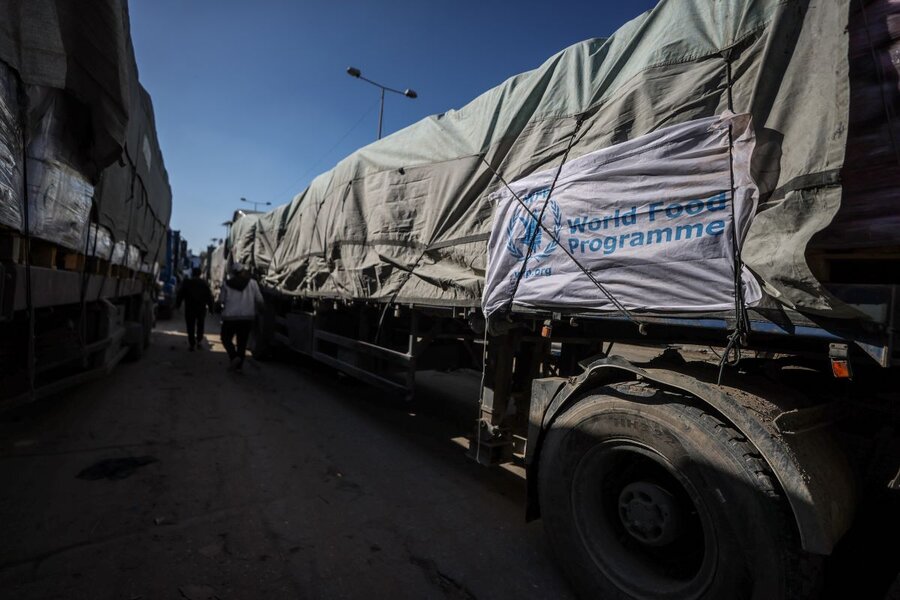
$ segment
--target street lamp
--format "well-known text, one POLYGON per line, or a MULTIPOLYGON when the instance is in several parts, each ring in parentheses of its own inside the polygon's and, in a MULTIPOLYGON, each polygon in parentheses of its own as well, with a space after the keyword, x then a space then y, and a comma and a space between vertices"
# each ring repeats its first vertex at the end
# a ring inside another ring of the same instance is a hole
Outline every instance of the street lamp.
POLYGON ((360 70, 354 67, 348 67, 346 71, 349 75, 355 78, 360 79, 378 87, 381 91, 381 97, 377 139, 380 139, 382 135, 382 128, 384 101, 384 95, 385 91, 393 92, 407 97, 411 99, 417 98, 417 93, 411 89, 399 90, 384 86, 367 78, 362 76, 360 70))
POLYGON ((257 211, 257 206, 259 205, 270 206, 272 202, 258 202, 250 201, 243 197, 239 198, 242 202, 246 202, 252 204, 254 209, 252 210, 257 211))

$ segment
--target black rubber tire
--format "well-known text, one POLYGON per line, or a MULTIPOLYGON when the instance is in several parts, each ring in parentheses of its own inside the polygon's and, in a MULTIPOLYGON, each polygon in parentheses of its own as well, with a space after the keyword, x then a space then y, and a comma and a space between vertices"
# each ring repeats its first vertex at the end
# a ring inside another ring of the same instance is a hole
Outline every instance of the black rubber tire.
POLYGON ((544 526, 559 563, 582 597, 612 599, 650 598, 757 599, 773 600, 817 597, 820 560, 799 550, 796 530, 770 470, 752 446, 739 432, 681 395, 660 391, 644 384, 630 382, 604 387, 578 401, 555 420, 540 451, 539 492, 544 526), (626 481, 639 472, 678 491, 679 540, 652 548, 627 531, 631 524, 621 506, 628 493, 626 481))

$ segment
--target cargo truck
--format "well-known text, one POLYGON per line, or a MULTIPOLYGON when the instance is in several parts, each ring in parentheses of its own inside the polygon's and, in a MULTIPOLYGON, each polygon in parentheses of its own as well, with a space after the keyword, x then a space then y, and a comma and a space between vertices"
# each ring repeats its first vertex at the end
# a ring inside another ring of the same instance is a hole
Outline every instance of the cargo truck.
POLYGON ((480 410, 468 453, 483 465, 519 461, 527 472, 527 518, 541 517, 561 567, 585 598, 818 598, 826 573, 832 593, 866 594, 868 584, 886 589, 897 570, 896 553, 870 550, 878 542, 896 546, 897 512, 883 504, 900 489, 898 352, 895 337, 900 279, 900 156, 898 138, 897 4, 886 0, 854 2, 665 0, 612 35, 574 46, 456 110, 432 117, 358 151, 318 178, 289 204, 262 215, 246 215, 232 226, 229 260, 245 263, 257 273, 267 301, 254 338, 257 355, 285 347, 404 397, 413 398, 418 370, 472 368, 482 371, 480 410), (860 571, 848 571, 833 555, 855 555, 860 571), (867 523, 873 536, 859 547, 852 540, 867 523))
POLYGON ((184 277, 184 271, 188 269, 189 259, 187 255, 186 241, 181 238, 180 232, 169 229, 167 235, 165 260, 160 273, 160 288, 157 305, 157 317, 164 319, 171 318, 176 302, 179 287, 184 277))
POLYGON ((171 208, 171 192, 157 139, 151 98, 139 81, 130 35, 127 6, 125 0, 103 0, 81 4, 16 0, 0 5, 0 297, 0 396, 3 408, 38 398, 109 371, 126 356, 138 358, 149 343, 157 294, 157 283, 171 208))

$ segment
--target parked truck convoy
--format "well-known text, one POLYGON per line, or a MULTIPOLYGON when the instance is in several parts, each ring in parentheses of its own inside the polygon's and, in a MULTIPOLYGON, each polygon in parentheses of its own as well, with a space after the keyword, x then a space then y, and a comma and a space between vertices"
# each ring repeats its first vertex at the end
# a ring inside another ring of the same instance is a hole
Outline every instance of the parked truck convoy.
MULTIPOLYGON (((527 469, 529 518, 541 517, 561 566, 585 598, 799 598, 816 596, 828 557, 869 521, 895 546, 897 517, 883 503, 900 489, 896 330, 900 271, 898 4, 893 0, 663 1, 607 38, 585 41, 489 91, 460 110, 436 115, 353 153, 288 204, 266 214, 236 214, 227 243, 208 253, 209 277, 220 282, 228 259, 251 266, 267 297, 253 349, 261 357, 275 347, 289 348, 387 390, 412 398, 417 370, 476 368, 484 379, 469 454, 486 466, 516 460, 527 469)), ((126 355, 139 356, 148 341, 172 199, 156 136, 151 99, 138 80, 124 1, 79 3, 15 0, 0 4, 0 388, 4 404, 37 398, 109 370, 126 355)), ((849 578, 876 576, 873 562, 849 578)))
MULTIPOLYGON (((512 78, 461 109, 430 117, 352 154, 284 206, 262 215, 243 214, 232 223, 227 259, 249 265, 262 285, 267 304, 256 331, 255 352, 262 357, 274 347, 289 348, 381 388, 412 398, 417 370, 475 368, 483 372, 480 410, 469 453, 484 465, 518 460, 527 469, 529 518, 541 517, 561 566, 585 598, 815 598, 827 559, 867 520, 895 547, 897 514, 880 503, 900 489, 896 329, 900 278, 900 134, 897 50, 899 6, 894 0, 663 1, 607 38, 588 40, 554 56, 537 69, 512 78)), ((860 585, 884 576, 873 559, 862 572, 844 573, 860 585)))
POLYGON ((157 138, 151 97, 140 84, 131 41, 127 5, 124 0, 98 0, 83 4, 42 0, 13 0, 0 3, 0 364, 0 395, 4 408, 15 402, 35 399, 108 371, 125 356, 139 357, 149 341, 157 295, 158 264, 166 257, 166 236, 171 208, 171 193, 157 138))

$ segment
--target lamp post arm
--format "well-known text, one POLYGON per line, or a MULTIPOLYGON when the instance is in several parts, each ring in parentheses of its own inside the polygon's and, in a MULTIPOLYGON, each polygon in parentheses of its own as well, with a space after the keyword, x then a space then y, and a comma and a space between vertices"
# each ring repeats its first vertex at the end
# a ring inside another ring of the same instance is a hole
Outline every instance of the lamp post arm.
POLYGON ((361 75, 357 77, 357 78, 365 81, 379 88, 383 91, 388 91, 402 95, 406 95, 404 91, 388 87, 378 83, 365 77, 361 75))
POLYGON ((360 70, 354 67, 347 67, 347 73, 351 76, 364 81, 379 88, 380 90, 380 105, 378 126, 377 139, 380 140, 382 136, 383 126, 383 116, 385 92, 388 91, 413 99, 417 98, 416 92, 410 89, 403 90, 403 91, 385 86, 372 80, 362 76, 360 70))

